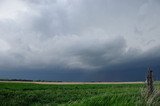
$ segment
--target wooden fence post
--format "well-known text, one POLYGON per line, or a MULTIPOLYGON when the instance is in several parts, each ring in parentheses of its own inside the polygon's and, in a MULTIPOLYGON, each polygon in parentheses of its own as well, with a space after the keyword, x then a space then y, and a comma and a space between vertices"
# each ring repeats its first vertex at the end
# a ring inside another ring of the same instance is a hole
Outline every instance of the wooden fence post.
POLYGON ((153 72, 149 67, 148 71, 147 80, 147 89, 148 91, 147 92, 149 97, 153 92, 154 90, 153 81, 153 72))

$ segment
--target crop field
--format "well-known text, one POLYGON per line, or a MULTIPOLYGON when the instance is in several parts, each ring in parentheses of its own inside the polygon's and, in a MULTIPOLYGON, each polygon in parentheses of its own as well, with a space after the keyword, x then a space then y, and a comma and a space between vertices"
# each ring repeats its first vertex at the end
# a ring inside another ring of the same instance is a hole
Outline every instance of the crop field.
POLYGON ((18 83, 4 82, 0 82, 0 106, 137 106, 143 106, 147 105, 146 99, 145 98, 143 88, 144 90, 145 85, 141 83, 127 84, 45 84, 25 83, 18 83))

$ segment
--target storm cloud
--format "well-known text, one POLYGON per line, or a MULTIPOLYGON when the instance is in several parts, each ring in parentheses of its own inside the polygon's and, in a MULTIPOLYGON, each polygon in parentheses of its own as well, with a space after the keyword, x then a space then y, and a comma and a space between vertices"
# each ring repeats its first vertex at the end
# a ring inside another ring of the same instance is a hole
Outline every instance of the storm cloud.
POLYGON ((157 77, 160 69, 160 27, 160 4, 159 0, 105 0, 31 0, 16 0, 12 1, 8 0, 0 0, 0 73, 0 77, 5 78, 40 79, 74 81, 81 81, 102 80, 119 81, 143 80, 147 67, 150 66, 156 71, 157 77))

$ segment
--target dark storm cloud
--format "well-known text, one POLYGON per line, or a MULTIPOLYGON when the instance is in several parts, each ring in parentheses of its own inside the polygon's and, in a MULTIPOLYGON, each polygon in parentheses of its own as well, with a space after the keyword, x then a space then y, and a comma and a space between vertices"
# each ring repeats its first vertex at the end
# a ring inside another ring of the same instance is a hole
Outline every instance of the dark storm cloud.
POLYGON ((159 53, 160 51, 160 47, 158 47, 156 51, 156 48, 155 48, 151 50, 147 52, 149 53, 145 53, 141 54, 138 58, 127 57, 130 58, 131 58, 131 60, 124 63, 119 64, 114 66, 115 67, 108 67, 104 68, 99 72, 95 73, 92 75, 92 79, 94 79, 94 75, 99 76, 97 79, 97 80, 110 81, 120 81, 118 80, 125 81, 140 81, 140 80, 144 81, 146 80, 146 76, 148 68, 151 67, 154 73, 154 78, 155 80, 159 80, 160 78, 160 61, 160 57, 159 53))
POLYGON ((115 0, 43 0, 17 0, 13 1, 5 0, 1 0, 0 7, 0 72, 5 76, 9 75, 10 77, 14 76, 24 76, 24 78, 31 78, 29 73, 35 73, 32 78, 35 77, 45 79, 45 75, 43 77, 42 73, 46 73, 46 75, 53 73, 55 80, 60 80, 63 76, 64 80, 71 79, 70 76, 72 76, 72 80, 77 78, 77 80, 107 80, 106 76, 108 76, 108 80, 112 79, 111 75, 115 76, 115 80, 124 79, 123 75, 130 76, 134 73, 139 72, 143 73, 146 68, 150 65, 154 67, 159 67, 159 54, 160 49, 159 45, 160 35, 160 13, 159 15, 160 5, 159 0, 121 0, 123 1, 115 0), (10 75, 8 74, 11 70, 15 70, 10 75), (22 74, 13 74, 17 72, 22 74))

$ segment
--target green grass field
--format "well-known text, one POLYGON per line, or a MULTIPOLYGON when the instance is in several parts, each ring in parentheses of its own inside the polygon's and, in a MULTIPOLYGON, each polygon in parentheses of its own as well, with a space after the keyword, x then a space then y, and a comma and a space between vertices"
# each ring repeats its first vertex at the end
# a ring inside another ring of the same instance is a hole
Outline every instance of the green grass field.
POLYGON ((146 104, 145 98, 143 97, 142 92, 142 88, 144 88, 144 84, 87 84, 59 85, 36 84, 28 83, 8 83, 0 82, 0 106, 57 106, 58 105, 63 106, 137 106, 145 106, 146 104))

